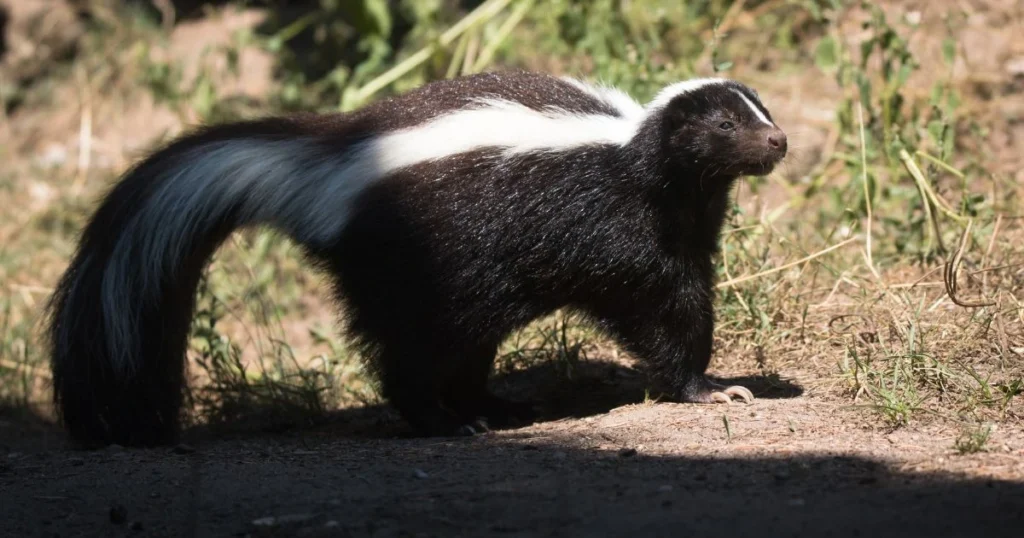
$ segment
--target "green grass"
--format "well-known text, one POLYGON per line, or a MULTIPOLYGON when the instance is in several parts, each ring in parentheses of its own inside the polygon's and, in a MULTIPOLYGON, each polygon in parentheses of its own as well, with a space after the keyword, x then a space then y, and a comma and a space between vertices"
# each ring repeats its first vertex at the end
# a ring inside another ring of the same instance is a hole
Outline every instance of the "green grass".
MULTIPOLYGON (((85 73, 113 108, 145 92, 184 118, 219 121, 273 111, 346 109, 432 80, 507 65, 572 73, 615 84, 644 101, 665 84, 687 77, 719 73, 778 88, 796 85, 829 88, 835 113, 819 143, 803 156, 798 127, 791 135, 796 157, 771 178, 747 180, 738 191, 721 252, 716 367, 769 376, 796 370, 808 372, 834 401, 863 405, 877 414, 880 427, 897 428, 936 418, 966 424, 1008 421, 1024 385, 1019 349, 1021 275, 1015 272, 1021 253, 1016 184, 999 173, 983 142, 992 125, 977 111, 988 104, 950 74, 957 59, 955 23, 919 27, 865 2, 804 1, 596 2, 551 1, 541 11, 520 0, 489 0, 468 14, 447 9, 440 2, 404 3, 398 11, 381 10, 383 3, 369 0, 342 8, 331 2, 297 20, 272 19, 263 31, 238 34, 227 47, 206 52, 234 67, 244 49, 273 52, 278 63, 278 82, 259 103, 217 98, 219 88, 239 73, 205 68, 186 83, 176 59, 151 60, 148 51, 162 47, 166 37, 159 25, 133 11, 97 17, 75 58, 50 70, 49 78, 18 89, 21 109, 59 106, 47 95, 85 73), (923 67, 911 44, 923 35, 941 42, 941 57, 923 67), (850 25, 860 28, 859 41, 850 41, 850 25)), ((191 345, 194 419, 209 423, 304 423, 338 407, 377 402, 372 381, 363 373, 359 358, 332 329, 327 283, 307 269, 291 241, 271 232, 250 231, 236 235, 218 252, 201 289, 191 345)), ((48 171, 26 165, 0 176, 0 205, 30 206, 32 181, 50 184, 59 194, 38 212, 5 212, 0 223, 0 275, 5 294, 0 301, 0 400, 46 406, 45 357, 37 342, 40 308, 73 248, 76 234, 111 175, 95 175, 82 182, 71 164, 48 171)), ((511 336, 500 350, 496 368, 503 373, 551 363, 560 376, 572 381, 581 361, 618 358, 616 347, 599 333, 560 313, 511 336)), ((974 430, 955 446, 958 452, 980 451, 989 436, 974 430)))

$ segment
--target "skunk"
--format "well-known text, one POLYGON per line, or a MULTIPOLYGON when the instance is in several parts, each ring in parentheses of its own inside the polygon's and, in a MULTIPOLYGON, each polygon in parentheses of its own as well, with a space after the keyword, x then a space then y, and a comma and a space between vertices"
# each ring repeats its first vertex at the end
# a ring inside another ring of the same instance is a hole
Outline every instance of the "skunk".
POLYGON ((316 265, 333 275, 337 299, 345 309, 347 335, 362 354, 384 397, 420 435, 465 435, 535 420, 529 403, 502 400, 486 386, 497 347, 511 332, 556 309, 567 308, 586 316, 649 366, 655 378, 683 402, 706 403, 754 398, 747 388, 714 385, 704 375, 712 354, 714 256, 736 178, 769 173, 787 154, 787 139, 752 89, 736 81, 708 77, 668 85, 646 106, 613 88, 537 73, 509 70, 438 81, 349 113, 269 118, 203 127, 176 139, 133 166, 108 192, 82 233, 79 245, 49 304, 48 333, 56 410, 71 439, 83 444, 152 446, 176 442, 180 433, 188 337, 198 283, 210 256, 235 229, 264 224, 287 234, 316 265))

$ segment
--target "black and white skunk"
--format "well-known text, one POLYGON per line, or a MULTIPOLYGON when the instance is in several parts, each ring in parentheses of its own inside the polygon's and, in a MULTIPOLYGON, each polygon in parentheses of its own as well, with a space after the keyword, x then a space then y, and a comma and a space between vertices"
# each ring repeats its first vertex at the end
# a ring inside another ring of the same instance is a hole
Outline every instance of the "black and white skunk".
POLYGON ((337 298, 346 308, 348 334, 364 354, 387 399, 421 435, 454 435, 531 420, 530 406, 500 399, 487 390, 487 381, 497 347, 510 332, 563 306, 586 315, 644 361, 681 401, 705 403, 753 398, 747 388, 714 386, 704 375, 712 353, 714 255, 733 183, 739 176, 768 174, 787 152, 786 138, 750 87, 725 79, 696 79, 668 86, 645 107, 618 90, 540 74, 504 71, 436 82, 348 114, 267 119, 211 126, 179 138, 134 166, 110 191, 83 232, 78 250, 52 298, 49 332, 56 407, 72 439, 84 444, 154 445, 174 442, 180 430, 187 340, 198 281, 209 257, 232 231, 244 226, 269 225, 287 234, 336 279, 337 298))

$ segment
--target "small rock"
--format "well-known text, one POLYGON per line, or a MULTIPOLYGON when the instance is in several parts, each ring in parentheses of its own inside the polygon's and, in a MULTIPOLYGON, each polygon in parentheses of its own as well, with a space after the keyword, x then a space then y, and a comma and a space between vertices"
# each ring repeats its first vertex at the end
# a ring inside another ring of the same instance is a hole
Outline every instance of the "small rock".
POLYGON ((60 145, 56 144, 50 144, 44 151, 36 157, 36 160, 39 165, 46 167, 58 167, 65 163, 68 159, 68 153, 67 149, 60 145))
POLYGON ((637 454, 637 450, 634 448, 625 448, 618 451, 618 456, 621 457, 626 458, 634 456, 637 454))
POLYGON ((788 501, 788 505, 795 507, 800 507, 804 506, 806 503, 805 499, 800 498, 793 498, 788 501))
POLYGON ((525 451, 536 451, 540 449, 536 446, 531 444, 527 444, 522 446, 521 449, 525 451))
POLYGON ((84 459, 76 457, 75 457, 68 459, 68 463, 73 466, 81 466, 85 463, 84 459))
POLYGON ((262 530, 276 529, 284 527, 298 527, 313 520, 316 516, 313 514, 301 513, 295 514, 288 514, 277 516, 269 516, 256 519, 251 521, 251 525, 256 528, 262 530))
MULTIPOLYGON (((1018 76, 1024 75, 1024 56, 1020 56, 1009 60, 1005 64, 1005 68, 1011 75, 1018 76)), ((1009 349, 1019 355, 1024 354, 1024 349, 1018 347, 1009 349)))
POLYGON ((328 520, 324 525, 324 527, 328 528, 332 528, 340 526, 339 522, 335 520, 328 520))
POLYGON ((314 514, 301 513, 297 514, 288 514, 277 517, 277 523, 280 525, 285 525, 300 524, 308 521, 314 518, 314 514))
POLYGON ((182 443, 177 445, 173 447, 172 452, 176 454, 191 454, 196 452, 196 448, 190 445, 182 443))
POLYGON ((109 512, 109 516, 110 522, 118 525, 123 524, 127 521, 127 510, 124 506, 119 504, 114 504, 116 505, 111 506, 109 512))
POLYGON ((663 485, 658 488, 658 492, 663 493, 667 493, 673 491, 673 486, 671 485, 663 485))
POLYGON ((415 469, 414 472, 414 476, 417 478, 421 479, 425 479, 429 477, 429 474, 420 469, 415 469))

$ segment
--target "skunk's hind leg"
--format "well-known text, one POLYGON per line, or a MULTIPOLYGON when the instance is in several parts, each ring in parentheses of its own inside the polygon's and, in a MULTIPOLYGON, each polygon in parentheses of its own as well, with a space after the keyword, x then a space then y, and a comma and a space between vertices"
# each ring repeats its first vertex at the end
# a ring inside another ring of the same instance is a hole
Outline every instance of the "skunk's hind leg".
POLYGON ((467 419, 444 404, 442 390, 445 368, 444 359, 449 358, 424 349, 399 349, 387 347, 379 351, 380 379, 383 395, 419 435, 435 437, 468 436, 487 431, 483 425, 467 419))
POLYGON ((448 378, 443 392, 445 404, 466 421, 483 422, 486 427, 502 428, 530 424, 536 419, 536 412, 532 403, 506 400, 493 394, 487 387, 487 381, 497 350, 496 344, 478 346, 461 354, 448 378))

